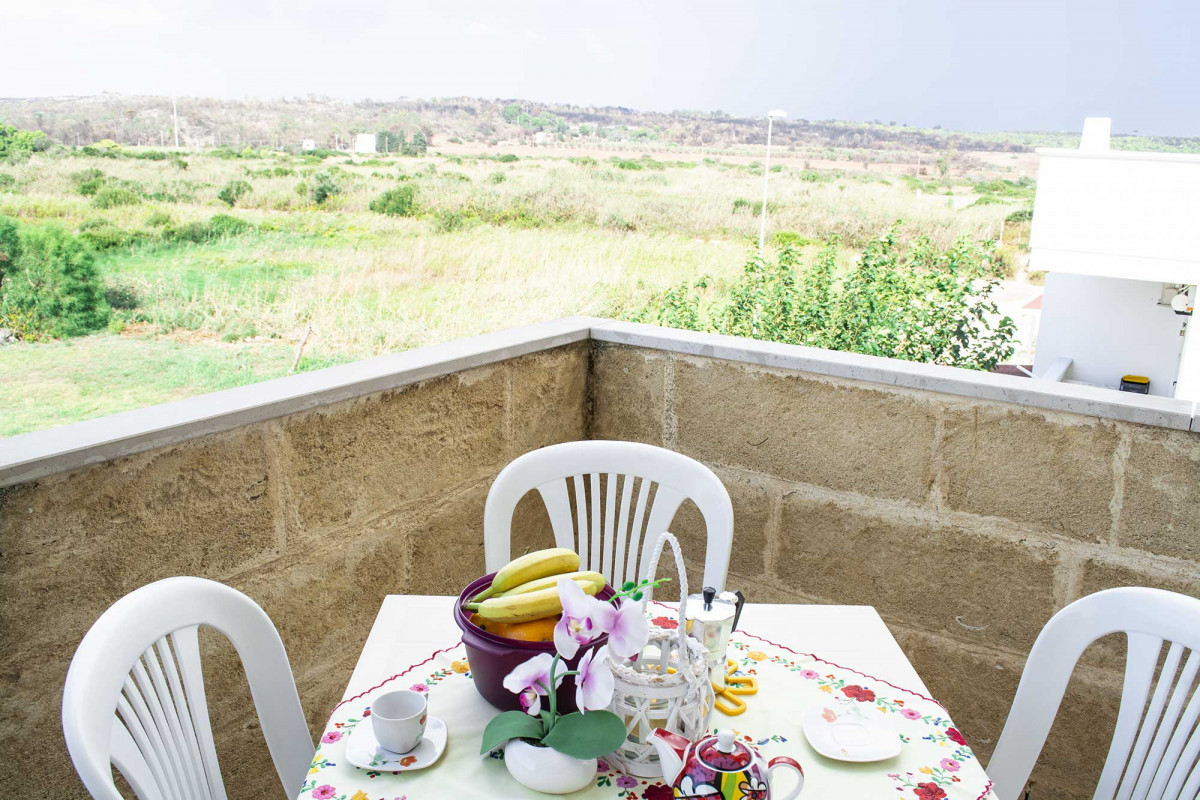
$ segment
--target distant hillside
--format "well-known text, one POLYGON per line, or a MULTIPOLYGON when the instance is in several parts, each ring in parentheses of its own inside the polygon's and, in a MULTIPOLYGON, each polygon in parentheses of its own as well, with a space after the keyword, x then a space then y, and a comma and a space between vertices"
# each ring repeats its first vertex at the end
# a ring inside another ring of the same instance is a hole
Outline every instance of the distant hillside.
MULTIPOLYGON (((313 139, 319 147, 334 147, 358 133, 423 131, 434 145, 451 140, 480 143, 530 143, 551 141, 577 144, 621 143, 631 147, 728 149, 765 143, 765 125, 761 119, 734 118, 722 112, 676 111, 668 113, 639 111, 620 107, 585 107, 516 100, 453 98, 351 102, 325 97, 242 101, 205 98, 179 98, 178 105, 181 146, 264 146, 299 147, 304 139, 313 139)), ((1078 134, 1016 133, 974 133, 908 127, 897 123, 788 120, 775 124, 773 143, 788 150, 856 159, 855 151, 883 152, 892 161, 914 160, 923 153, 959 151, 1027 152, 1037 146, 1077 146, 1078 134)), ((172 145, 171 98, 106 94, 90 97, 0 98, 0 122, 28 129, 39 129, 61 144, 75 145, 110 139, 125 145, 172 145)), ((1114 148, 1200 153, 1200 138, 1114 136, 1114 148)))

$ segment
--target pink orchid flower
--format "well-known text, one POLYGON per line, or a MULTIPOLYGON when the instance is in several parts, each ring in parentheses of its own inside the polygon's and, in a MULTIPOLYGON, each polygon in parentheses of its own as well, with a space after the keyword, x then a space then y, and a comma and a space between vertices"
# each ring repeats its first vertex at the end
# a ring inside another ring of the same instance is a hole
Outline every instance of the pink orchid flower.
POLYGON ((557 652, 565 659, 573 658, 581 646, 590 642, 605 632, 604 622, 612 610, 610 605, 587 595, 574 580, 562 577, 558 582, 558 588, 563 611, 561 618, 555 627, 553 637, 557 652))
MULTIPOLYGON (((550 653, 542 653, 517 666, 503 679, 504 688, 520 696, 522 709, 531 716, 537 716, 541 710, 541 697, 547 695, 550 682, 550 671, 554 658, 550 653)), ((562 677, 558 676, 556 683, 561 685, 562 677)))
POLYGON ((606 603, 601 623, 603 630, 609 634, 608 646, 618 658, 629 658, 639 654, 647 641, 649 629, 648 623, 640 605, 634 602, 627 602, 618 608, 606 603))
POLYGON ((588 650, 580 660, 576 682, 576 703, 581 712, 607 708, 611 701, 615 686, 614 677, 607 662, 607 654, 608 644, 595 650, 588 650))

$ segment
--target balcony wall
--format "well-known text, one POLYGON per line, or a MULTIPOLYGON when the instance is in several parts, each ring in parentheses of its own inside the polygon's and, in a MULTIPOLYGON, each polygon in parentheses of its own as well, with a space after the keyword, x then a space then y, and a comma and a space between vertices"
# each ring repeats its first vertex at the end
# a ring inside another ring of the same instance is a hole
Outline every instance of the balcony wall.
MULTIPOLYGON (((340 695, 384 593, 452 593, 483 571, 481 518, 489 481, 516 455, 547 444, 583 438, 621 438, 668 446, 709 463, 724 480, 734 500, 736 534, 730 581, 757 601, 862 603, 877 606, 936 697, 946 704, 976 750, 988 754, 1000 730, 1028 647, 1049 615, 1077 596, 1117 584, 1152 585, 1200 596, 1200 443, 1190 405, 949 369, 578 318, 484 337, 0 442, 0 550, 3 554, 1 757, 22 767, 7 785, 22 795, 84 797, 60 741, 59 702, 67 664, 87 626, 115 599, 149 581, 175 574, 204 575, 243 589, 265 607, 283 636, 314 733, 340 695)), ((1120 645, 1107 643, 1089 653, 1039 772, 1037 797, 1083 797, 1106 747, 1119 680, 1120 645)), ((205 638, 205 660, 219 751, 233 796, 281 796, 234 656, 216 635, 205 638)), ((522 546, 550 541, 544 513, 533 496, 518 509, 522 546)), ((685 506, 675 524, 696 570, 703 561, 703 534, 695 508, 685 506)))

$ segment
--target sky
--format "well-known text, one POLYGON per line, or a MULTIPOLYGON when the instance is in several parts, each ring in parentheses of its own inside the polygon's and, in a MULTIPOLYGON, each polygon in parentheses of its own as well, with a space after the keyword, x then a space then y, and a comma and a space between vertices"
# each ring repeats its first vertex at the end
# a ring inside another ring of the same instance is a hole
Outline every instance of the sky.
POLYGON ((349 99, 465 96, 628 107, 644 110, 719 109, 738 116, 760 116, 777 107, 793 118, 869 120, 970 130, 1079 131, 1085 116, 1112 116, 1114 132, 1200 137, 1200 0, 870 0, 769 2, 614 0, 598 4, 551 0, 459 0, 435 2, 345 0, 0 0, 0 96, 25 97, 112 93, 255 98, 324 95, 349 99))

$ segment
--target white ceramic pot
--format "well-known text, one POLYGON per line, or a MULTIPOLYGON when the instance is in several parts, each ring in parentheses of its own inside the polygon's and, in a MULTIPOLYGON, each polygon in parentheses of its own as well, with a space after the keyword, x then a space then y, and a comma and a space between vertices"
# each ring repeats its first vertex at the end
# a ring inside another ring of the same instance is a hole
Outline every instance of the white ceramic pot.
POLYGON ((530 789, 547 794, 564 794, 580 790, 590 785, 597 771, 597 759, 577 759, 549 747, 537 746, 521 739, 514 739, 507 742, 504 758, 508 771, 518 782, 530 789))

